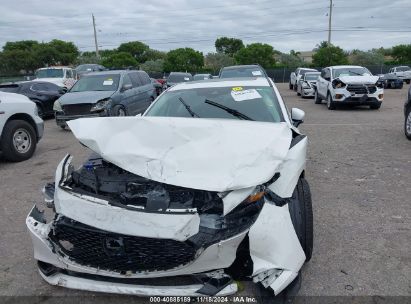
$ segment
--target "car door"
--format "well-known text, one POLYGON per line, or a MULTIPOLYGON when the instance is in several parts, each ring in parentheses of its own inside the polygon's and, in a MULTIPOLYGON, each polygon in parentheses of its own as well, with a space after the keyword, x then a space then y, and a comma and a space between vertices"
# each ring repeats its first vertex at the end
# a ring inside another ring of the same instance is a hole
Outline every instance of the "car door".
POLYGON ((321 74, 318 80, 318 85, 317 87, 318 93, 321 97, 325 98, 327 94, 328 84, 328 80, 327 80, 330 73, 328 68, 324 68, 321 72, 321 74))
POLYGON ((133 111, 133 115, 136 115, 143 112, 141 112, 144 107, 143 102, 144 104, 143 84, 140 77, 139 76, 137 71, 133 72, 132 71, 129 75, 133 85, 133 89, 135 96, 134 95, 133 111))
POLYGON ((141 95, 142 104, 141 112, 138 113, 143 113, 150 105, 154 98, 155 94, 155 90, 154 86, 151 81, 150 78, 147 73, 143 71, 139 71, 138 74, 140 78, 142 84, 141 95))
POLYGON ((121 99, 120 104, 125 108, 127 115, 134 115, 135 110, 136 106, 136 94, 130 77, 128 73, 124 73, 126 74, 123 74, 121 83, 120 92, 121 99))

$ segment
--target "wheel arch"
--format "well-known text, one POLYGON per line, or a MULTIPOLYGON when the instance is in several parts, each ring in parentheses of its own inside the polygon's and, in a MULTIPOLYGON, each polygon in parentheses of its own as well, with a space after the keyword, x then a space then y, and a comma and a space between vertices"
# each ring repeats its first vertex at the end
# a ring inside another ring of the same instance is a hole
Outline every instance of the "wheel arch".
POLYGON ((9 122, 15 120, 22 120, 26 121, 31 125, 35 132, 37 139, 39 136, 38 131, 36 127, 36 124, 34 120, 29 114, 23 113, 18 113, 11 115, 7 120, 5 124, 5 125, 9 122))

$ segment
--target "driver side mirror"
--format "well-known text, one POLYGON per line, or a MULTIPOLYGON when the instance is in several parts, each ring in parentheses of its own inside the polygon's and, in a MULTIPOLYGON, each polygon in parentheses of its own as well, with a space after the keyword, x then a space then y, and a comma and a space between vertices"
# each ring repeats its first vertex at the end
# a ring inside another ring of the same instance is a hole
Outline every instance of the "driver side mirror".
POLYGON ((292 108, 291 111, 291 118, 294 126, 297 127, 302 123, 304 122, 305 114, 306 113, 302 110, 297 108, 292 108))
POLYGON ((132 89, 132 84, 127 84, 123 85, 121 90, 122 92, 132 89))

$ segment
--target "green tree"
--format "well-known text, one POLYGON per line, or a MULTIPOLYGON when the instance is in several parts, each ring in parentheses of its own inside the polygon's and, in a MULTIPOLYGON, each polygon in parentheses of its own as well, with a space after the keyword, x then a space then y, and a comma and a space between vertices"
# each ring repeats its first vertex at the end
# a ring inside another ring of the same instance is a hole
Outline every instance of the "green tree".
POLYGON ((241 39, 225 37, 221 37, 215 40, 215 47, 218 53, 222 53, 226 54, 230 56, 234 56, 234 54, 244 47, 243 41, 241 39))
POLYGON ((168 72, 175 71, 185 71, 194 72, 199 70, 203 67, 204 63, 204 57, 202 53, 191 48, 181 48, 172 50, 167 53, 166 59, 164 65, 164 70, 168 72))
POLYGON ((392 56, 395 61, 396 62, 400 64, 407 64, 411 63, 411 44, 405 45, 406 44, 403 44, 395 46, 392 49, 392 56))
POLYGON ((78 48, 72 42, 68 42, 56 39, 54 39, 48 43, 48 45, 56 50, 58 54, 57 57, 57 62, 62 65, 69 65, 75 62, 75 61, 79 54, 78 48))
POLYGON ((59 54, 57 50, 51 45, 47 43, 41 43, 34 47, 33 54, 36 64, 38 68, 41 67, 47 66, 56 65, 60 64, 59 59, 59 54))
POLYGON ((339 65, 348 64, 348 55, 344 51, 344 50, 337 46, 332 45, 328 45, 327 41, 322 41, 317 47, 314 51, 316 52, 313 56, 313 66, 323 67, 331 65, 339 65))
POLYGON ((350 63, 356 65, 364 66, 371 65, 380 65, 384 63, 384 55, 379 52, 371 50, 372 51, 366 51, 354 50, 349 57, 350 63))
POLYGON ((279 64, 286 67, 293 68, 304 66, 306 65, 302 59, 296 55, 291 52, 289 53, 291 54, 286 54, 284 53, 279 55, 279 64))
POLYGON ((204 60, 204 64, 206 69, 212 70, 214 73, 220 70, 222 67, 234 65, 235 63, 234 59, 230 56, 226 54, 222 53, 209 53, 205 56, 204 60))
POLYGON ((274 54, 275 52, 272 46, 267 44, 258 43, 254 43, 248 45, 237 52, 234 57, 238 64, 259 64, 265 68, 272 68, 275 64, 274 54))
POLYGON ((145 54, 145 61, 155 61, 159 59, 165 60, 167 54, 168 53, 153 49, 148 49, 145 54))
POLYGON ((109 68, 119 68, 136 67, 138 64, 137 60, 129 53, 125 52, 117 52, 113 54, 103 59, 102 58, 101 64, 109 68))
POLYGON ((162 59, 158 59, 156 60, 149 60, 144 63, 140 65, 140 69, 141 69, 147 72, 163 72, 164 70, 164 60, 162 59))
POLYGON ((118 48, 118 52, 125 52, 131 54, 138 63, 142 63, 146 61, 147 59, 147 53, 149 50, 149 46, 139 41, 130 41, 132 42, 122 43, 118 48))

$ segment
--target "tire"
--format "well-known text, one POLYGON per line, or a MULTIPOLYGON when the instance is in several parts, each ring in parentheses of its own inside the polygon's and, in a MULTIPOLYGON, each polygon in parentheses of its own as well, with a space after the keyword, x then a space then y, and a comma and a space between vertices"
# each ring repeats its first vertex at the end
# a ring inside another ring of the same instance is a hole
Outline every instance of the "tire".
POLYGON ((297 91, 297 84, 296 82, 293 86, 293 89, 296 93, 297 91))
POLYGON ((330 110, 335 110, 336 108, 334 101, 333 101, 330 92, 327 97, 327 108, 330 110))
POLYGON ((390 81, 392 82, 389 82, 389 86, 391 89, 395 89, 396 87, 396 85, 394 81, 390 81))
POLYGON ((314 98, 315 104, 321 104, 322 102, 322 100, 320 96, 319 95, 317 90, 315 90, 315 94, 314 98))
POLYGON ((300 178, 294 191, 291 202, 289 204, 289 209, 291 217, 292 222, 301 245, 306 256, 306 262, 310 261, 312 256, 313 246, 313 219, 312 202, 310 188, 308 183, 305 178, 300 178))
POLYGON ((7 122, 3 130, 2 138, 0 143, 4 158, 10 161, 17 162, 26 160, 30 158, 33 154, 36 148, 37 140, 36 132, 32 126, 27 121, 21 120, 13 120, 8 122, 7 122))
POLYGON ((405 81, 407 83, 405 84, 410 84, 411 80, 409 79, 405 81))
POLYGON ((376 110, 380 109, 381 105, 382 104, 376 104, 374 105, 370 105, 370 109, 376 110))
POLYGON ((291 82, 289 82, 289 89, 292 90, 293 90, 293 84, 292 86, 291 82))
POLYGON ((66 126, 64 125, 59 126, 61 127, 61 129, 65 130, 66 128, 66 126))
POLYGON ((404 123, 404 129, 405 135, 410 141, 411 139, 411 107, 409 107, 406 113, 406 115, 404 123))
POLYGON ((115 116, 127 116, 127 112, 125 108, 123 106, 119 105, 118 105, 113 108, 115 116))

